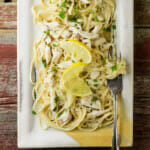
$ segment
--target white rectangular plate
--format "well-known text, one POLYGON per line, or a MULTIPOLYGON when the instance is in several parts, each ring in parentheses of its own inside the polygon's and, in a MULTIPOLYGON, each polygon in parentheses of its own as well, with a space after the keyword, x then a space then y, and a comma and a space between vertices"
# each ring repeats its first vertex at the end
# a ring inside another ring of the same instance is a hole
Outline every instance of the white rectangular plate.
MULTIPOLYGON (((32 116, 32 98, 31 94, 32 88, 29 78, 30 71, 31 55, 32 50, 33 42, 37 34, 36 29, 34 25, 32 20, 33 20, 31 12, 31 8, 34 2, 31 0, 18 0, 18 38, 17 59, 18 81, 18 147, 22 148, 26 148, 47 147, 78 147, 79 143, 74 139, 64 132, 53 129, 49 129, 48 131, 43 131, 40 127, 37 118, 32 116)), ((131 120, 131 124, 132 126, 130 132, 130 136, 134 137, 133 136, 133 77, 133 0, 117 0, 117 13, 116 11, 117 17, 117 46, 119 50, 121 50, 122 55, 127 62, 127 75, 124 76, 123 82, 122 101, 125 112, 125 117, 131 120)), ((131 140, 126 146, 132 146, 132 141, 131 140)), ((102 146, 108 146, 107 144, 102 146)))

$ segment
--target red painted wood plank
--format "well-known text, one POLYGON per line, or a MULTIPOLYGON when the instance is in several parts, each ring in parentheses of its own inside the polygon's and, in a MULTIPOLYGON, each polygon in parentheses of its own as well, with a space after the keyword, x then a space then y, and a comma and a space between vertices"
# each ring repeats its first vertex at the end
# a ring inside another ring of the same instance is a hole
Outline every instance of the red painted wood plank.
POLYGON ((17 101, 16 97, 3 97, 5 98, 0 98, 0 105, 9 104, 16 104, 17 102, 17 101))
POLYGON ((17 74, 16 57, 17 56, 16 49, 16 45, 8 44, 9 45, 0 44, 0 97, 16 96, 17 94, 17 74))

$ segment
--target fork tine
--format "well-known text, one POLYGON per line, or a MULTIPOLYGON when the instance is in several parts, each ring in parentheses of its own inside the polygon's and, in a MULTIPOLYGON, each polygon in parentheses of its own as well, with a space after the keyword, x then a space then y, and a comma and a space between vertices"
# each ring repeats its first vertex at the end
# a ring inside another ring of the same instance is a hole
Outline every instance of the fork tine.
POLYGON ((108 59, 112 59, 112 55, 109 49, 108 54, 108 59))
POLYGON ((115 60, 117 64, 117 60, 118 54, 116 49, 115 53, 116 52, 115 56, 116 60, 115 60))
POLYGON ((120 56, 119 60, 121 61, 122 60, 122 56, 120 51, 120 56))
POLYGON ((108 59, 112 59, 113 61, 113 54, 114 50, 112 46, 110 50, 109 48, 108 55, 108 59))
POLYGON ((109 50, 107 56, 109 61, 110 56, 109 58, 109 50))
POLYGON ((114 55, 113 56, 114 52, 114 48, 112 46, 111 52, 111 56, 113 61, 113 57, 114 55))

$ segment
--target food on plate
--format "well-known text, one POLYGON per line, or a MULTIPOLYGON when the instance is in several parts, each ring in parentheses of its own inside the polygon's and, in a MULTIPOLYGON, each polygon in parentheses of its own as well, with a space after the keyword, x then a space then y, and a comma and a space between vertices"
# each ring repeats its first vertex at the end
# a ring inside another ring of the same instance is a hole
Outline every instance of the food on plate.
POLYGON ((40 120, 41 126, 46 129, 51 127, 66 131, 71 131, 75 129, 86 131, 93 131, 112 124, 113 120, 113 104, 112 95, 107 85, 107 80, 116 77, 117 75, 126 73, 126 65, 125 61, 118 58, 117 63, 107 58, 108 52, 113 48, 115 57, 115 48, 113 31, 116 30, 114 11, 115 11, 115 5, 113 0, 41 0, 41 4, 34 5, 32 9, 35 23, 40 31, 39 37, 34 41, 33 56, 31 66, 31 80, 33 84, 33 98, 34 102, 33 107, 33 114, 37 114, 40 120))

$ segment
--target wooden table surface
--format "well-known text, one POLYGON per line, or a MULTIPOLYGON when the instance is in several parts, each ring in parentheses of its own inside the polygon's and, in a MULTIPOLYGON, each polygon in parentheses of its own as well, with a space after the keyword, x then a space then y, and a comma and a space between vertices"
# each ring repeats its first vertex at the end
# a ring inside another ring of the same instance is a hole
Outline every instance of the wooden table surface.
MULTIPOLYGON (((0 0, 0 150, 17 150, 17 62, 16 58, 17 54, 17 45, 16 47, 17 41, 17 34, 16 36, 17 28, 17 7, 16 0, 5 0, 0 0)), ((134 146, 131 148, 121 148, 124 150, 150 150, 150 0, 135 0, 135 9, 134 11, 135 15, 134 19, 135 23, 134 28, 134 50, 135 54, 134 59, 135 59, 134 66, 135 64, 134 83, 134 146)))

